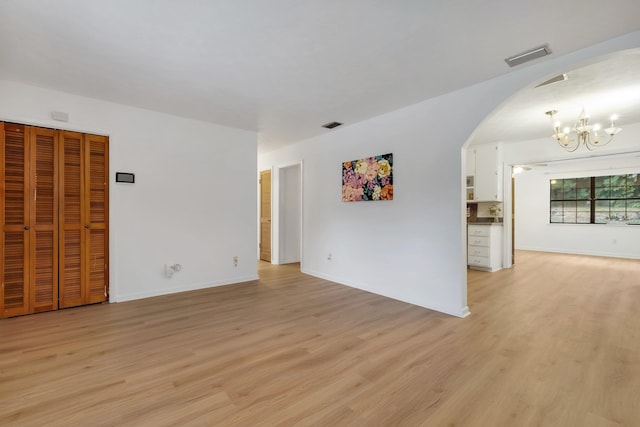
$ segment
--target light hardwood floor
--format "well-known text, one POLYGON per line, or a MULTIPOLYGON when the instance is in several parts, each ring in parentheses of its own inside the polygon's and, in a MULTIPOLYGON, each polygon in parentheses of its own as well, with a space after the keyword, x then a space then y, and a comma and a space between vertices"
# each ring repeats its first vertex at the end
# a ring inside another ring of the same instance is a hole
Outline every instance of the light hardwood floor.
POLYGON ((472 314, 464 320, 300 274, 297 265, 275 267, 261 263, 259 281, 124 303, 99 305, 0 320, 0 425, 5 426, 444 426, 639 426, 640 418, 640 261, 528 252, 518 252, 516 267, 494 273, 469 271, 468 299, 472 314))

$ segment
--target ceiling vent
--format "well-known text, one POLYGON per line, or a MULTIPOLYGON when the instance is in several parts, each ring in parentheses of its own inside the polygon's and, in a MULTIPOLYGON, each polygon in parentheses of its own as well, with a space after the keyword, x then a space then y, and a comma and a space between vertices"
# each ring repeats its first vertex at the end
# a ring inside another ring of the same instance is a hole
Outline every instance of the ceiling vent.
POLYGON ((534 48, 516 55, 510 57, 505 59, 505 62, 511 67, 513 67, 530 61, 550 54, 552 52, 547 44, 534 48))
POLYGON ((568 76, 565 72, 563 74, 556 76, 541 83, 534 87, 536 87, 536 88, 540 87, 559 82, 563 81, 568 80, 568 76))
POLYGON ((335 121, 334 122, 330 122, 323 125, 321 126, 328 129, 332 129, 342 125, 343 124, 335 121))

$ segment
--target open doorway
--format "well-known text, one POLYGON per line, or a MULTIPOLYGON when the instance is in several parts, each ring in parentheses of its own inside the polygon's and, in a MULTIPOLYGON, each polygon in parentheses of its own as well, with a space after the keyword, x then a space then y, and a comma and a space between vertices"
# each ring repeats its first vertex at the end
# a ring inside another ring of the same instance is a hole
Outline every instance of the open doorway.
MULTIPOLYGON (((630 258, 638 258, 638 226, 623 224, 556 224, 551 219, 550 183, 554 178, 568 179, 626 174, 636 175, 639 171, 640 149, 640 109, 636 108, 640 100, 640 79, 629 71, 640 68, 640 50, 632 49, 611 54, 594 61, 541 78, 513 95, 484 120, 464 147, 462 169, 469 176, 484 173, 465 166, 466 152, 474 147, 502 144, 502 151, 497 158, 502 167, 501 174, 502 197, 494 200, 503 203, 504 227, 502 251, 504 269, 513 266, 518 249, 562 253, 569 253, 630 258), (560 142, 550 137, 554 131, 553 125, 545 115, 548 110, 559 110, 566 115, 560 119, 569 130, 584 108, 591 114, 591 124, 609 125, 610 115, 619 114, 620 118, 616 125, 624 129, 610 145, 594 147, 579 146, 574 150, 565 149, 560 142), (515 166, 521 173, 511 178, 515 166)), ((463 175, 463 199, 469 202, 469 183, 465 189, 463 175)), ((619 204, 620 200, 613 200, 612 206, 619 204)))

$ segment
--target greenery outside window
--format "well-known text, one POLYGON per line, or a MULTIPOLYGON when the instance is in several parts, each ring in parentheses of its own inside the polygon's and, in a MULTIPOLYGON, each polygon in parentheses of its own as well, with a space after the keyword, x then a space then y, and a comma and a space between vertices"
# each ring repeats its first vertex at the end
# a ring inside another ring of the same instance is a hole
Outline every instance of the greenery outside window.
POLYGON ((626 174, 622 175, 557 179, 551 179, 550 184, 550 223, 591 224, 624 223, 636 225, 640 225, 640 174, 626 174))

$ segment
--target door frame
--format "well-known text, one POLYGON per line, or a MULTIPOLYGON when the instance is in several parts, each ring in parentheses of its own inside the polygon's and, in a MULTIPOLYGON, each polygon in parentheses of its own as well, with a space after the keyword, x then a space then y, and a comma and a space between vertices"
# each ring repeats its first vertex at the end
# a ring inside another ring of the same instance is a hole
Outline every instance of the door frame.
POLYGON ((304 172, 304 163, 301 159, 300 161, 285 164, 272 167, 272 238, 272 264, 282 265, 280 245, 281 247, 280 236, 280 232, 283 219, 280 210, 280 193, 282 186, 281 179, 285 169, 299 165, 300 198, 299 215, 299 237, 300 267, 302 271, 304 267, 304 172))

